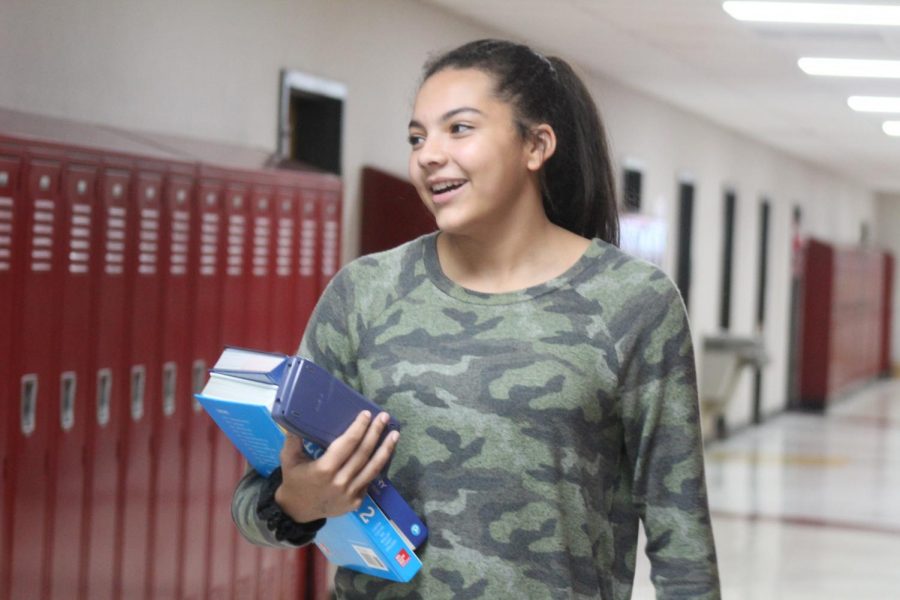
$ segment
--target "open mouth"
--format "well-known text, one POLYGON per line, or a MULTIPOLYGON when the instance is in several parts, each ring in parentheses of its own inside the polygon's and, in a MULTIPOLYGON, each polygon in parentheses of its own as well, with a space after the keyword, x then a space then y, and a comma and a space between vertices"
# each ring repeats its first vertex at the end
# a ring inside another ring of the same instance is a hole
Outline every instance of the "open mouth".
POLYGON ((466 180, 453 180, 451 181, 444 181, 431 186, 431 191, 434 197, 440 197, 462 187, 466 182, 466 180))

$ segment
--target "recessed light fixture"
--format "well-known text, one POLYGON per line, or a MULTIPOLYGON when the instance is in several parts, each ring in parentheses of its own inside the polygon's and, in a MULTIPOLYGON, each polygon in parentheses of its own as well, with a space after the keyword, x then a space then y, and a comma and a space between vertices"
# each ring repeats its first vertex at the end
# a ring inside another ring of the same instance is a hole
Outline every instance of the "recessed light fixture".
POLYGON ((863 112, 892 113, 900 113, 900 97, 883 97, 861 96, 850 96, 847 101, 850 108, 856 111, 863 112))
POLYGON ((900 78, 900 61, 894 60, 841 59, 831 58, 815 58, 805 57, 798 60, 798 64, 801 69, 808 74, 813 75, 847 77, 894 78, 900 78))
POLYGON ((888 121, 883 123, 883 129, 886 134, 891 136, 900 137, 900 121, 888 121))
POLYGON ((855 25, 900 26, 900 5, 871 5, 793 2, 751 1, 725 1, 722 8, 737 20, 766 22, 855 25))

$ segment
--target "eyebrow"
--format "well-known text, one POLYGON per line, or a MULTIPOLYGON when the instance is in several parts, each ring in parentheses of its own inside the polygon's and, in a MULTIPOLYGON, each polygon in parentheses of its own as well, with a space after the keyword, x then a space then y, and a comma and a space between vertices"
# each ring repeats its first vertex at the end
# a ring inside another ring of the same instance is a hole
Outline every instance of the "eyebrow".
MULTIPOLYGON (((440 118, 440 122, 445 122, 448 120, 461 113, 467 112, 471 112, 483 115, 484 113, 478 109, 473 107, 464 106, 459 108, 453 109, 443 114, 440 118)), ((424 129, 424 126, 419 122, 414 119, 409 122, 408 128, 412 128, 416 127, 424 129)))

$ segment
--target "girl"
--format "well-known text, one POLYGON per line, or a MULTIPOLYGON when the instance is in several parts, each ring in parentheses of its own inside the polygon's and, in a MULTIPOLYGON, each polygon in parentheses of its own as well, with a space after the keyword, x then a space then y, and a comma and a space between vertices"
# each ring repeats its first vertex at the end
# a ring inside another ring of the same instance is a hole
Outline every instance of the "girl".
POLYGON ((325 292, 306 332, 299 351, 381 405, 401 423, 402 441, 394 434, 376 449, 384 423, 363 413, 317 462, 304 459, 298 438, 286 441, 280 471, 267 481, 251 472, 240 482, 234 501, 234 518, 246 537, 261 544, 308 543, 325 518, 351 510, 393 453, 389 477, 429 526, 430 539, 419 552, 424 568, 409 584, 398 584, 340 569, 335 580, 337 598, 627 598, 631 595, 639 520, 645 525, 653 580, 660 598, 719 598, 716 562, 706 498, 692 344, 683 304, 671 281, 654 267, 617 250, 618 227, 613 180, 604 131, 589 93, 568 63, 507 41, 481 40, 457 48, 427 64, 409 126, 410 176, 440 231, 384 253, 362 257, 342 269, 325 292))

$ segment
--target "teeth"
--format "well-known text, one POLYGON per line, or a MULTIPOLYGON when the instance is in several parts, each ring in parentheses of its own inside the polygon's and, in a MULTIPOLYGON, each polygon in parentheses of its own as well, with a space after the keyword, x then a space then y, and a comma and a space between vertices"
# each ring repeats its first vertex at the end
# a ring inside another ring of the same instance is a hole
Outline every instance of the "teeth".
POLYGON ((461 186, 465 181, 458 181, 456 182, 443 182, 435 185, 431 188, 433 193, 441 193, 461 186))

